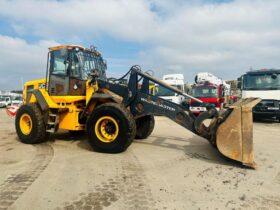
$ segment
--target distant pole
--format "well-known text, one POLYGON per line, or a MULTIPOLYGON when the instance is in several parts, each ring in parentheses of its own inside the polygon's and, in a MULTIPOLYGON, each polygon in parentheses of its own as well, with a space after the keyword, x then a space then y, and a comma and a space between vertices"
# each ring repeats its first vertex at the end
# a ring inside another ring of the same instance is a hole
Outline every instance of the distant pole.
POLYGON ((23 91, 23 77, 21 77, 21 88, 23 91))

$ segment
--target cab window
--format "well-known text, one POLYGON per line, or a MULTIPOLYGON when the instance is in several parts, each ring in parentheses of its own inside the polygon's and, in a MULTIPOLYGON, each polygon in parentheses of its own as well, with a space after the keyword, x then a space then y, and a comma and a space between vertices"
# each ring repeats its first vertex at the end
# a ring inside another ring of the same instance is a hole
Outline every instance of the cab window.
POLYGON ((51 73, 55 75, 67 75, 67 70, 68 64, 66 60, 67 56, 67 50, 60 50, 56 51, 53 51, 51 56, 52 62, 51 62, 52 64, 51 69, 52 69, 51 73))

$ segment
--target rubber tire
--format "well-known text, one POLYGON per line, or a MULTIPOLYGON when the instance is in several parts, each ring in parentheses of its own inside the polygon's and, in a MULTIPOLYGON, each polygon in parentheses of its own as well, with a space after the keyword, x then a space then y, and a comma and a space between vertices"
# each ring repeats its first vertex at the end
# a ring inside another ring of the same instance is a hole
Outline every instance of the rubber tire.
POLYGON ((154 129, 155 122, 154 117, 153 115, 146 115, 148 116, 141 117, 137 119, 136 120, 136 134, 135 139, 146 139, 151 134, 154 129))
POLYGON ((16 131, 19 138, 22 143, 29 144, 35 144, 40 143, 44 141, 48 138, 49 134, 49 133, 46 132, 46 126, 44 122, 44 118, 42 113, 38 105, 34 104, 26 104, 21 106, 17 112, 15 122, 16 131), (30 133, 31 134, 26 135, 21 132, 20 126, 19 122, 21 117, 23 114, 27 114, 31 117, 32 123, 32 129, 30 133))
POLYGON ((94 150, 99 152, 108 153, 119 153, 125 151, 132 142, 135 136, 136 132, 136 124, 133 116, 127 108, 122 105, 115 103, 107 103, 100 105, 95 109, 94 109, 92 113, 88 119, 86 124, 89 143, 94 150), (96 135, 94 127, 99 118, 104 116, 109 116, 114 118, 118 122, 119 130, 119 134, 113 142, 107 143, 100 141, 96 135))

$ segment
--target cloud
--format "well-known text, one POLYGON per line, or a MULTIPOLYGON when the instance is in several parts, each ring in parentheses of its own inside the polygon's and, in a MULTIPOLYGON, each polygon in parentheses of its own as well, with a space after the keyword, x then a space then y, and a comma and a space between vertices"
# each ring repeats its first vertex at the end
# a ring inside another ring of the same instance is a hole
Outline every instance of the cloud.
POLYGON ((0 65, 0 89, 21 89, 21 80, 27 81, 25 80, 36 79, 41 78, 45 76, 45 73, 47 61, 47 51, 49 46, 57 45, 58 43, 54 41, 42 40, 37 43, 33 44, 29 44, 23 39, 9 37, 0 35, 0 56, 1 60, 0 65))
POLYGON ((160 75, 166 72, 161 70, 173 65, 180 66, 186 77, 193 78, 196 73, 200 71, 211 71, 226 79, 235 79, 251 67, 256 68, 280 68, 280 63, 278 57, 280 50, 280 38, 279 34, 280 30, 280 16, 278 12, 280 5, 280 1, 256 1, 244 0, 242 1, 233 1, 228 3, 216 4, 209 3, 199 4, 184 4, 174 13, 172 17, 168 16, 156 34, 153 42, 155 46, 147 51, 142 51, 140 59, 146 61, 148 65, 155 65, 160 75), (153 63, 157 60, 157 64, 153 63))
POLYGON ((176 0, 172 1, 164 0, 96 0, 92 1, 88 0, 79 1, 69 0, 62 1, 46 0, 39 1, 31 0, 24 1, 16 0, 1 0, 0 5, 0 18, 10 23, 12 29, 21 39, 4 36, 0 37, 0 45, 7 42, 15 43, 17 50, 0 48, 0 54, 8 60, 0 65, 0 71, 3 71, 3 65, 9 66, 9 58, 16 56, 18 62, 12 66, 13 71, 21 73, 20 69, 26 66, 27 72, 34 73, 31 69, 42 68, 45 61, 48 42, 43 40, 56 40, 51 42, 75 42, 79 44, 88 43, 89 40, 99 39, 104 36, 109 37, 123 42, 140 44, 141 48, 134 58, 112 57, 108 58, 110 71, 119 70, 122 66, 125 72, 128 68, 132 61, 146 68, 155 70, 157 76, 161 76, 165 73, 176 70, 184 73, 187 80, 191 81, 195 74, 200 71, 209 71, 227 79, 234 79, 252 67, 259 68, 267 67, 280 68, 279 54, 280 50, 280 2, 276 0, 243 0, 227 1, 201 0, 197 1, 191 0, 176 0), (36 37, 37 41, 31 44, 26 42, 23 37, 36 37))
POLYGON ((140 41, 147 38, 146 34, 150 34, 155 26, 154 23, 155 14, 149 10, 149 4, 142 0, 135 1, 121 0, 110 0, 104 1, 100 0, 90 1, 92 0, 77 1, 73 0, 65 1, 40 1, 32 0, 22 1, 18 0, 12 1, 5 0, 0 2, 0 14, 4 17, 9 18, 18 24, 14 24, 15 29, 21 32, 30 33, 30 32, 40 37, 55 38, 64 38, 62 39, 80 34, 81 36, 88 37, 102 33, 107 33, 120 38, 128 40, 135 40, 140 41), (21 27, 19 25, 25 25, 25 30, 21 27))

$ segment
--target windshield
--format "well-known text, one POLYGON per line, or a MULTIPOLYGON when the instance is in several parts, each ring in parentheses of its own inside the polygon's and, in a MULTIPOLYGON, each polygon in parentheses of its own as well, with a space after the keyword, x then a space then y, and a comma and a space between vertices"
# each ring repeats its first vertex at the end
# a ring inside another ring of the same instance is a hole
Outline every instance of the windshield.
POLYGON ((160 86, 159 86, 157 90, 157 93, 154 95, 159 96, 175 96, 175 93, 172 91, 164 87, 160 86))
POLYGON ((170 85, 180 90, 181 91, 183 91, 183 85, 170 85))
POLYGON ((23 100, 23 98, 19 96, 15 96, 14 98, 13 96, 13 100, 18 100, 19 101, 23 100))
POLYGON ((246 90, 279 90, 280 88, 280 74, 264 73, 266 74, 260 74, 252 75, 248 74, 244 76, 243 85, 243 89, 246 90))
POLYGON ((216 98, 217 96, 217 88, 212 86, 200 86, 202 87, 197 86, 192 88, 192 96, 199 98, 216 98))
POLYGON ((85 51, 80 51, 76 53, 76 54, 80 62, 81 68, 83 69, 82 73, 83 72, 82 78, 86 80, 87 78, 88 80, 88 75, 90 74, 91 70, 95 69, 98 70, 99 74, 99 78, 104 78, 106 77, 106 73, 105 72, 107 67, 105 62, 104 61, 101 56, 98 56, 93 53, 85 51))
MULTIPOLYGON (((154 95, 159 96, 174 96, 176 95, 175 92, 172 91, 162 86, 158 86, 157 90, 156 88, 156 94, 154 95)), ((181 85, 171 85, 171 86, 176 88, 180 90, 181 91, 183 91, 183 86, 181 85)))
POLYGON ((84 80, 87 80, 92 70, 97 70, 100 78, 105 78, 106 76, 105 72, 107 67, 106 64, 102 58, 101 55, 90 51, 86 51, 77 49, 73 50, 69 50, 61 49, 62 50, 52 51, 51 56, 52 63, 51 70, 51 74, 54 75, 64 76, 68 76, 84 80))
POLYGON ((4 98, 0 98, 0 101, 5 101, 5 99, 4 98))

